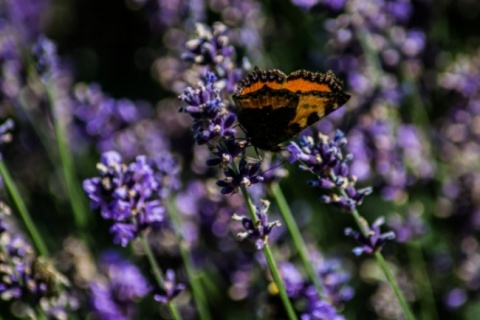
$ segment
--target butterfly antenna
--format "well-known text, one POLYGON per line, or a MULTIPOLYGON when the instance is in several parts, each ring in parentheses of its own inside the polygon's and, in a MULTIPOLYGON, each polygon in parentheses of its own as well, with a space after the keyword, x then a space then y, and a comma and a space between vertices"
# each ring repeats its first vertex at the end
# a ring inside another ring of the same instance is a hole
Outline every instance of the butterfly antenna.
MULTIPOLYGON (((305 170, 305 171, 309 171, 311 173, 319 179, 321 178, 319 174, 315 173, 303 160, 300 159, 296 160, 301 163, 304 166, 305 170)), ((282 164, 286 162, 287 160, 284 155, 280 152, 279 154, 283 157, 284 161, 282 164)), ((286 150, 285 147, 281 147, 281 151, 285 151, 286 150)))

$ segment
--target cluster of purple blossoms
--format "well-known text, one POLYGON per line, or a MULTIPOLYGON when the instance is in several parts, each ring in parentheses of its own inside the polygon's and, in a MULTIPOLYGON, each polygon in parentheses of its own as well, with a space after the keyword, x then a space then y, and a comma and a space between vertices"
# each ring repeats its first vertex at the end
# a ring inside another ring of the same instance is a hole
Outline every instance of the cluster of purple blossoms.
POLYGON ((480 109, 480 77, 477 71, 480 66, 480 53, 478 49, 470 55, 458 55, 452 61, 448 61, 444 71, 438 76, 438 85, 444 89, 444 94, 452 106, 437 129, 439 137, 439 156, 448 171, 448 177, 442 181, 442 193, 437 200, 437 208, 435 215, 448 221, 449 228, 452 236, 461 238, 473 235, 480 229, 480 193, 478 187, 480 180, 480 175, 477 170, 480 159, 480 133, 479 129, 480 109))
POLYGON ((381 250, 385 246, 387 241, 395 239, 395 233, 391 231, 385 233, 381 233, 380 226, 384 224, 385 220, 383 217, 379 217, 373 222, 372 227, 369 228, 368 235, 364 235, 360 232, 354 230, 350 228, 345 228, 345 235, 354 237, 353 238, 361 245, 353 249, 354 254, 358 256, 364 253, 373 254, 381 250))
POLYGON ((63 290, 59 291, 62 283, 67 283, 63 276, 59 273, 48 263, 40 257, 36 257, 32 247, 18 231, 6 220, 10 214, 10 209, 5 204, 0 202, 0 245, 2 248, 2 256, 0 259, 0 298, 4 301, 20 301, 24 302, 25 313, 31 314, 35 314, 34 310, 38 307, 47 315, 51 318, 60 320, 67 319, 68 313, 77 307, 77 302, 75 298, 63 290))
POLYGON ((256 207, 256 215, 258 219, 256 223, 251 219, 245 216, 240 216, 236 214, 232 215, 232 220, 241 222, 245 230, 245 231, 237 234, 237 239, 241 240, 248 239, 255 241, 256 246, 258 250, 262 249, 267 242, 269 234, 272 232, 273 228, 281 226, 281 224, 278 220, 271 222, 268 221, 267 213, 270 203, 264 199, 260 207, 256 207))
POLYGON ((19 37, 19 41, 23 42, 34 41, 40 34, 47 9, 50 4, 51 0, 20 0, 14 1, 8 0, 2 2, 2 7, 0 10, 0 19, 3 18, 9 21, 16 29, 17 36, 19 37))
POLYGON ((90 283, 91 303, 94 313, 99 319, 112 320, 124 320, 133 319, 137 309, 138 301, 147 295, 150 291, 149 285, 137 267, 128 261, 123 259, 116 252, 106 252, 101 256, 99 264, 99 275, 95 280, 90 283))
POLYGON ((351 278, 350 274, 344 270, 341 265, 341 261, 337 259, 325 259, 318 269, 318 273, 322 283, 323 289, 323 294, 334 307, 339 308, 353 297, 355 292, 352 287, 345 285, 351 278))
POLYGON ((54 75, 57 73, 60 67, 60 60, 57 53, 57 48, 55 44, 50 40, 46 37, 42 35, 37 40, 32 49, 32 55, 35 61, 35 65, 37 69, 38 74, 41 76, 43 81, 47 81, 54 75))
MULTIPOLYGON (((425 135, 421 129, 408 125, 402 125, 398 106, 403 105, 420 110, 424 109, 422 105, 412 106, 412 97, 417 95, 415 82, 422 76, 423 67, 422 57, 424 53, 426 36, 422 31, 414 28, 408 29, 414 8, 410 1, 360 1, 356 0, 334 1, 319 1, 337 12, 341 10, 343 14, 336 14, 334 18, 326 20, 325 27, 330 34, 327 47, 332 51, 327 62, 328 67, 346 73, 347 85, 353 93, 349 103, 349 110, 357 109, 360 114, 356 116, 359 120, 352 130, 346 133, 353 143, 349 145, 349 150, 355 157, 350 170, 361 181, 371 181, 381 188, 385 199, 404 200, 406 195, 405 191, 413 182, 432 178, 435 168, 425 135), (403 163, 411 163, 414 165, 405 167, 403 163), (404 141, 410 144, 406 148, 404 141)), ((330 117, 331 121, 339 123, 340 118, 330 117)), ((419 96, 416 102, 422 103, 419 96)))
POLYGON ((396 241, 403 243, 415 240, 426 234, 428 230, 428 226, 421 216, 423 212, 423 206, 417 203, 409 207, 406 214, 400 215, 396 215, 389 217, 387 223, 390 228, 392 228, 395 233, 396 237, 396 241))
MULTIPOLYGON (((327 19, 325 26, 327 31, 331 33, 328 46, 334 50, 329 62, 337 70, 347 72, 347 82, 354 94, 349 104, 352 109, 367 105, 375 105, 380 103, 390 105, 397 105, 408 92, 408 87, 400 85, 399 77, 403 72, 410 78, 418 78, 423 68, 420 57, 425 47, 425 35, 422 31, 415 29, 405 29, 413 12, 413 5, 408 1, 368 1, 350 0, 344 1, 343 14, 338 15, 333 19, 327 19)), ((340 9, 333 2, 325 1, 325 5, 332 5, 332 9, 340 9)))
POLYGON ((20 57, 21 55, 18 48, 17 40, 14 35, 13 27, 8 23, 6 21, 0 20, 0 99, 13 99, 18 96, 20 89, 24 84, 24 80, 22 76, 23 68, 20 57))
MULTIPOLYGON (((205 83, 199 83, 197 89, 189 87, 185 90, 183 94, 179 96, 179 99, 187 104, 187 106, 182 106, 178 111, 190 114, 194 120, 192 127, 195 141, 200 145, 205 144, 211 149, 217 147, 222 140, 233 140, 235 136, 235 129, 232 127, 236 120, 235 114, 229 112, 222 100, 219 89, 216 86, 216 76, 210 72, 206 73, 205 83)), ((224 164, 228 165, 234 159, 231 159, 224 164)))
POLYGON ((92 84, 88 85, 80 83, 74 87, 72 99, 74 128, 78 134, 82 139, 77 140, 87 140, 92 141, 100 152, 104 152, 110 150, 117 150, 127 157, 132 158, 138 154, 145 154, 148 150, 150 155, 163 149, 167 146, 166 139, 163 139, 163 133, 158 129, 160 125, 154 121, 148 119, 152 113, 148 104, 140 102, 133 102, 127 99, 114 99, 103 92, 98 84, 92 84))
POLYGON ((337 130, 331 139, 327 136, 319 132, 314 135, 304 135, 300 138, 299 143, 292 142, 285 148, 290 154, 289 159, 290 163, 299 162, 300 169, 309 171, 318 177, 308 182, 312 186, 332 191, 332 195, 325 195, 321 197, 322 202, 331 203, 350 212, 356 209, 356 206, 361 204, 365 196, 371 193, 372 189, 370 187, 357 190, 355 186, 356 178, 349 175, 349 167, 348 163, 353 157, 349 154, 344 155, 344 150, 347 144, 347 139, 341 131, 337 130), (342 194, 337 194, 338 190, 343 190, 342 194))
POLYGON ((227 35, 229 29, 223 24, 217 21, 213 26, 211 31, 207 26, 200 24, 196 24, 197 38, 190 40, 186 43, 186 47, 187 51, 182 55, 182 59, 192 62, 200 66, 207 66, 210 71, 214 72, 221 81, 218 81, 217 84, 221 90, 225 89, 226 93, 231 93, 235 92, 236 84, 242 79, 243 69, 236 68, 236 64, 233 60, 235 53, 235 48, 229 44, 229 39, 227 35))
POLYGON ((219 166, 224 169, 225 178, 217 183, 222 189, 222 194, 229 194, 237 192, 239 187, 244 186, 249 186, 256 183, 262 182, 263 178, 260 174, 260 162, 252 164, 246 161, 244 157, 245 148, 249 144, 244 140, 239 140, 235 139, 235 129, 233 126, 236 120, 236 115, 228 110, 223 103, 218 90, 215 86, 216 77, 213 73, 207 72, 205 84, 200 83, 198 89, 187 88, 184 93, 178 98, 189 105, 180 108, 180 112, 184 112, 190 114, 194 120, 192 127, 194 133, 194 137, 198 145, 206 144, 215 157, 207 161, 207 166, 219 166), (241 157, 238 172, 229 167, 237 157, 241 157))
POLYGON ((421 131, 411 124, 396 124, 390 120, 378 118, 374 115, 364 115, 357 126, 351 130, 348 137, 350 141, 348 149, 353 155, 351 171, 360 181, 366 181, 371 177, 372 171, 376 173, 376 185, 381 188, 382 196, 388 200, 400 200, 405 198, 405 189, 418 180, 433 177, 435 167, 429 156, 426 140, 421 131))
POLYGON ((322 298, 320 298, 318 292, 312 284, 304 278, 294 265, 290 263, 285 263, 281 265, 281 272, 285 282, 287 293, 295 305, 301 307, 299 311, 301 320, 322 320, 326 319, 341 320, 345 318, 337 313, 342 308, 344 303, 352 299, 355 291, 346 283, 350 280, 350 275, 342 269, 338 260, 334 260, 326 259, 318 269, 318 273, 323 283, 323 287, 322 298))
POLYGON ((85 180, 83 184, 83 188, 90 199, 92 208, 100 210, 103 218, 114 221, 110 231, 114 236, 114 242, 125 246, 142 231, 153 225, 157 225, 163 221, 165 210, 159 193, 162 187, 161 172, 154 169, 145 156, 138 156, 134 162, 128 165, 124 164, 120 155, 116 151, 102 153, 101 161, 97 166, 100 176, 85 180))
POLYGON ((478 129, 480 110, 480 77, 477 71, 480 66, 480 50, 478 50, 471 55, 460 55, 446 66, 445 71, 439 75, 438 84, 453 98, 451 102, 452 106, 450 110, 438 129, 440 136, 440 155, 442 160, 449 163, 455 170, 451 175, 459 176, 477 169, 478 167, 478 156, 480 148, 480 132, 478 129))

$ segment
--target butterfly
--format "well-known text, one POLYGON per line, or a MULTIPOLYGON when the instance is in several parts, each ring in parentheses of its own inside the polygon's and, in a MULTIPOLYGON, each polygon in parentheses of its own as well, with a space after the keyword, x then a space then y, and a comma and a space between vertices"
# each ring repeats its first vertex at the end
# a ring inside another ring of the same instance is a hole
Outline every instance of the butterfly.
POLYGON ((260 149, 270 151, 279 151, 281 143, 289 139, 343 105, 349 100, 350 96, 343 91, 343 82, 330 71, 322 73, 300 70, 293 72, 288 75, 277 69, 261 70, 257 67, 239 83, 237 90, 233 95, 233 99, 236 105, 236 111, 239 123, 246 133, 248 139, 252 145, 260 149))

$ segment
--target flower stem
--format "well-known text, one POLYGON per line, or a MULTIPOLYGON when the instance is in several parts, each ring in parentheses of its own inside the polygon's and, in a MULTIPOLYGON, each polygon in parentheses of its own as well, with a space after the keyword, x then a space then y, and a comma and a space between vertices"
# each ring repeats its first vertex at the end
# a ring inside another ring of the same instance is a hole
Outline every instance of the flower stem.
POLYGON ((388 268, 386 264, 383 255, 379 252, 375 252, 375 258, 379 267, 380 267, 387 279, 391 286, 404 313, 407 319, 412 320, 416 319, 404 297, 403 293, 401 292, 397 283, 395 279, 388 268))
POLYGON ((433 319, 431 320, 440 319, 435 305, 435 301, 428 272, 422 252, 421 242, 417 241, 406 244, 410 262, 412 266, 412 272, 420 300, 420 304, 422 311, 422 319, 433 319))
POLYGON ((89 210, 86 210, 85 202, 83 200, 83 196, 80 191, 75 176, 75 169, 73 163, 72 156, 67 145, 67 134, 64 121, 62 121, 62 116, 57 111, 54 95, 54 87, 52 84, 52 79, 45 84, 45 85, 53 120, 58 150, 59 154, 66 186, 73 212, 76 225, 80 228, 81 231, 84 231, 86 226, 89 210))
MULTIPOLYGON (((386 264, 383 256, 380 252, 376 252, 375 257, 378 265, 383 272, 386 278, 395 294, 400 305, 405 315, 408 320, 414 320, 415 318, 408 304, 395 279, 388 268, 386 264)), ((368 238, 370 235, 370 230, 367 222, 360 214, 355 207, 351 212, 351 213, 359 228, 364 237, 368 238)), ((348 196, 343 188, 337 187, 338 190, 343 197, 348 198, 348 196)), ((335 176, 332 172, 329 177, 333 181, 337 181, 335 176)))
MULTIPOLYGON (((297 317, 294 310, 286 291, 283 281, 280 276, 275 260, 267 242, 263 247, 263 250, 270 270, 280 295, 280 297, 288 315, 289 319, 293 320, 297 319, 297 317)), ((255 209, 252 203, 245 186, 241 186, 241 191, 247 206, 249 212, 253 222, 257 223, 258 219, 255 212, 255 209)), ((238 172, 235 166, 235 170, 238 172)))
POLYGON ((323 292, 321 283, 315 272, 304 241, 297 224, 296 223, 294 218, 282 191, 280 187, 277 183, 272 184, 270 189, 277 204, 281 215, 286 225, 292 239, 294 245, 297 251, 308 276, 310 280, 314 285, 319 297, 324 299, 322 292, 323 292))
POLYGON ((47 248, 31 217, 21 196, 3 161, 0 159, 0 173, 5 183, 7 189, 11 197, 30 236, 39 254, 40 255, 47 258, 49 257, 49 253, 47 248))
POLYGON ((189 278, 193 296, 198 312, 199 318, 202 320, 210 320, 211 316, 206 305, 205 296, 200 280, 200 274, 195 267, 186 242, 182 234, 182 220, 173 202, 173 200, 170 196, 167 200, 167 207, 170 218, 174 226, 174 230, 179 240, 180 246, 179 244, 180 250, 187 274, 189 278))
MULTIPOLYGON (((153 272, 155 278, 159 287, 164 287, 164 283, 161 270, 151 250, 145 235, 141 234, 140 239, 144 250, 153 272)), ((180 320, 181 317, 177 310, 175 305, 170 301, 166 304, 174 320, 180 320)))

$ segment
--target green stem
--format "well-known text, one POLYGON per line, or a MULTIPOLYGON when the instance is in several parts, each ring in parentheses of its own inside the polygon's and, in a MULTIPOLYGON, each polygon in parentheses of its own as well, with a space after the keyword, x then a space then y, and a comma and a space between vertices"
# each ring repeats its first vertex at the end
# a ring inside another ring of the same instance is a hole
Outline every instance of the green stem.
POLYGON ((55 100, 53 90, 52 80, 51 80, 45 84, 45 85, 53 120, 56 138, 63 173, 68 193, 74 216, 75 223, 83 233, 86 227, 89 210, 86 210, 85 202, 83 200, 83 196, 79 190, 75 176, 76 176, 71 153, 68 147, 67 138, 67 134, 64 122, 61 115, 57 113, 55 100))
POLYGON ((408 253, 411 265, 412 265, 412 272, 417 289, 418 295, 420 300, 420 304, 422 312, 422 319, 440 319, 435 305, 435 301, 427 267, 424 260, 422 251, 421 242, 415 241, 407 245, 408 253))
MULTIPOLYGON (((414 320, 415 318, 408 304, 395 279, 388 268, 381 252, 376 252, 375 257, 378 265, 383 272, 386 278, 395 294, 400 305, 407 319, 414 320)), ((361 216, 356 208, 351 212, 361 232, 365 238, 369 238, 370 234, 370 230, 367 221, 361 216)), ((343 188, 338 188, 339 192, 345 197, 348 198, 348 196, 343 188)), ((332 173, 331 177, 332 181, 336 180, 332 173)))
MULTIPOLYGON (((272 275, 280 295, 280 297, 288 315, 289 319, 293 320, 298 318, 297 317, 294 310, 286 291, 283 281, 280 276, 275 260, 268 244, 269 243, 264 243, 263 250, 272 275)), ((258 217, 256 216, 255 209, 252 203, 245 186, 241 186, 241 191, 245 201, 252 220, 255 225, 258 221, 258 217)), ((238 173, 237 169, 234 165, 236 172, 238 173)))
MULTIPOLYGON (((388 268, 381 252, 376 252, 375 257, 378 265, 383 272, 386 278, 395 294, 400 305, 407 319, 411 320, 415 319, 415 318, 408 304, 395 279, 388 268)), ((357 209, 353 209, 352 215, 356 222, 364 237, 369 237, 369 230, 368 225, 364 218, 360 216, 360 215, 357 209)))
POLYGON ((314 270, 313 265, 308 253, 307 248, 299 229, 282 191, 280 187, 276 182, 270 188, 272 192, 274 198, 278 206, 281 215, 284 220, 293 242, 308 276, 310 280, 314 285, 319 297, 325 299, 322 294, 323 290, 322 285, 314 270))
POLYGON ((49 257, 49 253, 47 248, 34 223, 19 192, 4 163, 3 160, 0 160, 0 173, 5 183, 7 189, 15 205, 26 228, 39 254, 44 257, 49 257))
POLYGON ((205 320, 210 320, 211 316, 206 305, 205 296, 203 289, 200 282, 200 274, 195 267, 186 242, 182 234, 182 222, 181 217, 173 203, 173 199, 169 198, 167 200, 167 206, 170 218, 174 226, 175 232, 179 240, 180 246, 179 244, 180 250, 187 274, 189 278, 193 296, 198 312, 200 319, 205 320))
POLYGON ((395 279, 387 266, 383 256, 380 252, 375 252, 375 258, 378 265, 383 272, 391 286, 404 313, 407 319, 412 320, 416 319, 412 312, 401 291, 395 279))
MULTIPOLYGON (((141 242, 144 250, 153 272, 155 278, 160 288, 164 287, 164 282, 161 270, 151 250, 145 235, 142 234, 140 237, 141 242)), ((167 306, 174 320, 180 320, 181 317, 172 301, 167 302, 167 306)))

